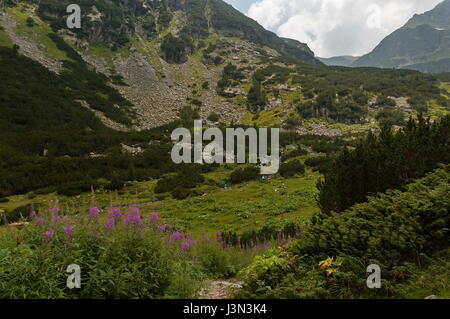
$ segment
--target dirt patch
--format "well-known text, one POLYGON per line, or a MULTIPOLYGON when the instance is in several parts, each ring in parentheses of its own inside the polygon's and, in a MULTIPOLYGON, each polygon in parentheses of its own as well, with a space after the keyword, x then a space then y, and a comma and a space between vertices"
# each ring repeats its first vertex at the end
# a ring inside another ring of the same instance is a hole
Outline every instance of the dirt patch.
POLYGON ((229 299, 231 296, 234 290, 242 288, 242 282, 234 282, 219 280, 217 281, 211 281, 207 288, 202 289, 200 293, 200 299, 229 299))

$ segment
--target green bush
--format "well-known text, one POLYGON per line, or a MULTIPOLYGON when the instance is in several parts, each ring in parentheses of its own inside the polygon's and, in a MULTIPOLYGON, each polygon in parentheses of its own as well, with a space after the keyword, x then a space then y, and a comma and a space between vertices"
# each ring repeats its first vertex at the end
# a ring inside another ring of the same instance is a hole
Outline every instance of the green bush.
POLYGON ((170 284, 171 276, 171 262, 158 238, 137 233, 129 234, 125 233, 103 243, 101 252, 93 268, 89 273, 89 278, 81 294, 81 298, 105 298, 109 299, 114 298, 155 298, 164 296, 166 290, 170 284))
POLYGON ((305 167, 303 163, 299 160, 294 160, 286 163, 282 163, 279 170, 279 174, 283 177, 286 178, 293 177, 297 175, 304 175, 305 173, 305 167))
POLYGON ((305 164, 309 167, 313 168, 314 171, 318 171, 322 173, 323 173, 331 166, 332 162, 332 157, 328 156, 315 156, 317 157, 312 157, 305 160, 305 164))
POLYGON ((177 187, 179 188, 174 189, 171 193, 171 194, 174 199, 181 200, 188 198, 192 193, 192 191, 188 189, 177 187))
POLYGON ((376 117, 380 124, 380 126, 404 126, 406 123, 405 117, 404 113, 400 110, 394 109, 384 109, 377 114, 376 117))
POLYGON ((219 121, 220 120, 220 116, 217 113, 213 112, 208 116, 208 118, 207 119, 212 122, 214 122, 214 123, 219 121))
POLYGON ((340 212, 345 210, 357 203, 365 202, 368 195, 384 192, 388 189, 397 189, 411 182, 416 178, 422 177, 437 167, 439 163, 448 164, 450 157, 449 139, 450 135, 450 115, 433 122, 420 116, 418 120, 410 119, 405 128, 395 131, 385 126, 379 134, 370 133, 358 142, 353 149, 344 149, 334 158, 330 168, 325 171, 324 180, 319 181, 318 185, 319 193, 318 202, 322 211, 327 214, 332 211, 340 212))
POLYGON ((243 270, 244 286, 236 297, 241 298, 379 298, 417 297, 422 298, 438 292, 446 293, 445 287, 435 283, 445 277, 445 260, 448 256, 450 237, 450 198, 446 195, 450 178, 450 167, 446 166, 407 186, 406 191, 389 191, 385 194, 370 198, 368 203, 359 204, 343 212, 328 215, 319 214, 314 217, 311 224, 304 229, 300 238, 294 241, 285 249, 273 250, 267 254, 256 258, 253 264, 243 270), (378 264, 382 270, 382 289, 368 289, 366 285, 367 274, 366 269, 369 264, 378 264))
POLYGON ((29 203, 28 205, 20 206, 10 211, 7 210, 2 218, 0 218, 0 225, 4 224, 13 223, 17 222, 21 220, 27 220, 31 211, 32 211, 32 207, 29 203))
POLYGON ((29 27, 33 27, 35 26, 35 22, 33 18, 32 17, 28 17, 26 20, 26 25, 29 27))
POLYGON ((228 278, 233 276, 238 272, 237 266, 232 263, 230 259, 229 253, 222 248, 218 243, 213 242, 209 243, 202 243, 195 247, 195 255, 203 269, 205 273, 214 278, 228 278))
POLYGON ((297 149, 290 151, 282 155, 281 160, 284 162, 288 160, 289 159, 301 156, 307 155, 308 153, 307 151, 301 148, 297 148, 297 149))
POLYGON ((231 184, 239 184, 247 181, 258 180, 260 177, 260 169, 257 167, 249 167, 245 168, 239 168, 233 171, 230 176, 229 180, 231 184))
POLYGON ((20 246, 8 247, 2 241, 0 252, 0 298, 141 298, 159 298, 164 296, 172 282, 173 264, 168 248, 163 248, 160 235, 152 231, 142 231, 131 226, 117 227, 113 230, 105 231, 93 222, 89 222, 78 216, 78 222, 72 219, 75 226, 73 235, 69 237, 64 233, 63 225, 52 224, 51 219, 47 219, 44 226, 33 223, 23 229, 20 237, 24 241, 20 246), (66 268, 72 264, 78 264, 81 268, 81 289, 70 289, 65 286, 68 275, 66 268), (44 239, 44 233, 50 229, 54 230, 54 235, 49 239, 44 239))

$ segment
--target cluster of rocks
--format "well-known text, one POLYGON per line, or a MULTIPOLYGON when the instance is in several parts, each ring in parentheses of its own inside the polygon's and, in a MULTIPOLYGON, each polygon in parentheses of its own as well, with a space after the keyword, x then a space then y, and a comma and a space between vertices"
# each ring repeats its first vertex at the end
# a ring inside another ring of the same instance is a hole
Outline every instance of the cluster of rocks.
POLYGON ((294 92, 300 90, 301 90, 301 86, 291 87, 290 87, 286 84, 278 84, 272 88, 275 88, 273 89, 281 90, 290 91, 294 92))
POLYGON ((402 111, 407 113, 411 113, 413 112, 413 108, 412 107, 409 103, 408 98, 404 97, 394 97, 391 96, 387 97, 395 101, 396 103, 396 108, 397 108, 402 111))
POLYGON ((133 156, 139 155, 140 154, 144 152, 144 150, 139 146, 135 147, 133 146, 129 146, 125 144, 121 143, 122 151, 125 154, 130 154, 133 156))
POLYGON ((331 129, 327 128, 325 124, 319 123, 313 123, 308 126, 309 127, 303 126, 299 127, 296 132, 300 135, 313 135, 322 136, 337 137, 342 136, 342 134, 341 130, 337 129, 331 129))
POLYGON ((235 96, 240 95, 247 96, 247 93, 242 88, 238 87, 228 87, 223 90, 223 94, 224 93, 228 95, 235 96))

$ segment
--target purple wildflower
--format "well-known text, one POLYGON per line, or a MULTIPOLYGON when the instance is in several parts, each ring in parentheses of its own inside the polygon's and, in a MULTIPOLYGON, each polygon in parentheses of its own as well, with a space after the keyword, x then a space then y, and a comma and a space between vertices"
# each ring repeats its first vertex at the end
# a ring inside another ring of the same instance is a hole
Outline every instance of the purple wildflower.
POLYGON ((40 218, 36 218, 36 224, 39 226, 43 226, 45 224, 45 220, 44 219, 39 217, 40 218))
POLYGON ((115 208, 111 210, 111 213, 113 217, 117 220, 121 220, 122 216, 122 214, 120 208, 115 208))
POLYGON ((58 215, 60 211, 61 210, 57 207, 55 207, 50 210, 52 215, 58 215))
POLYGON ((68 225, 64 227, 64 234, 69 237, 73 235, 74 231, 74 226, 70 225, 68 225))
POLYGON ((36 211, 34 211, 34 210, 30 212, 29 216, 32 220, 35 216, 36 217, 37 214, 36 211))
POLYGON ((89 209, 89 217, 92 219, 98 219, 99 215, 99 209, 97 207, 93 207, 89 209))
POLYGON ((125 216, 124 224, 126 225, 131 224, 138 225, 142 223, 142 219, 139 213, 139 209, 134 207, 132 207, 130 213, 125 216))
POLYGON ((61 220, 61 217, 59 216, 55 216, 52 218, 52 222, 56 224, 59 224, 61 220))
POLYGON ((171 239, 176 240, 180 240, 184 237, 183 236, 180 232, 174 232, 170 237, 171 239))
POLYGON ((114 217, 108 217, 106 220, 105 227, 107 231, 108 231, 114 228, 115 226, 115 221, 114 217))
POLYGON ((157 224, 158 222, 158 213, 154 212, 152 214, 151 212, 150 219, 150 224, 154 224, 152 223, 157 224))
POLYGON ((181 246, 181 250, 185 252, 187 252, 189 250, 190 246, 191 245, 189 241, 185 241, 187 242, 183 242, 181 246))
POLYGON ((268 243, 264 243, 263 248, 267 250, 268 248, 269 250, 270 246, 268 243))
POLYGON ((125 225, 132 224, 136 224, 134 225, 141 224, 142 220, 141 221, 141 216, 136 216, 131 214, 127 214, 129 215, 126 215, 124 222, 125 225))
POLYGON ((53 239, 54 235, 54 231, 47 231, 44 236, 44 240, 47 241, 51 241, 53 239))
POLYGON ((159 225, 158 228, 158 230, 162 232, 166 231, 167 227, 166 225, 159 225))

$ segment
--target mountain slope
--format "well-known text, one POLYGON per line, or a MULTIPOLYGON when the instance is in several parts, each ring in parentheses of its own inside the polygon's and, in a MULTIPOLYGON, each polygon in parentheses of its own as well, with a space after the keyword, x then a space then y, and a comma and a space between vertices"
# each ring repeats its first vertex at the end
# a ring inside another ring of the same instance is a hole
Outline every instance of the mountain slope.
MULTIPOLYGON (((412 18, 401 28, 397 30, 387 37, 370 53, 360 58, 351 65, 359 68, 367 66, 389 68, 418 68, 413 65, 434 62, 438 62, 442 69, 437 71, 442 72, 446 72, 450 67, 445 59, 450 58, 450 0, 445 0, 432 10, 420 15, 416 15, 412 18)), ((425 69, 420 66, 419 69, 425 69)))
POLYGON ((333 66, 342 66, 347 67, 352 65, 359 57, 349 56, 335 56, 337 57, 326 58, 322 58, 318 57, 318 59, 326 65, 333 66))
MULTIPOLYGON (((302 62, 313 63, 321 63, 315 59, 312 51, 304 44, 294 40, 280 38, 275 34, 266 30, 255 21, 249 18, 221 0, 159 0, 155 1, 147 0, 124 0, 116 1, 106 0, 100 1, 86 0, 81 2, 83 16, 88 21, 77 33, 78 37, 93 43, 99 40, 110 44, 116 48, 127 44, 131 39, 135 35, 153 39, 169 28, 179 34, 193 39, 206 38, 211 34, 216 33, 223 36, 241 38, 260 45, 265 45, 302 62)), ((65 8, 74 1, 68 0, 42 0, 39 5, 38 14, 58 30, 65 28, 65 8)))
POLYGON ((63 65, 61 61, 70 60, 65 51, 55 45, 55 34, 83 59, 86 65, 109 78, 111 83, 132 105, 136 115, 133 128, 146 129, 169 123, 178 118, 178 112, 183 106, 191 104, 198 106, 201 117, 205 120, 212 112, 220 114, 223 121, 238 123, 247 111, 245 105, 225 99, 219 94, 217 84, 220 80, 225 66, 230 63, 245 71, 247 79, 256 70, 272 62, 278 61, 286 65, 302 62, 321 65, 308 46, 297 41, 278 37, 221 0, 144 0, 99 1, 85 0, 79 2, 82 10, 82 28, 70 30, 66 27, 66 7, 73 1, 65 0, 43 0, 39 1, 23 0, 6 3, 0 16, 0 45, 19 44, 21 53, 41 63, 55 73, 61 72, 63 65))

